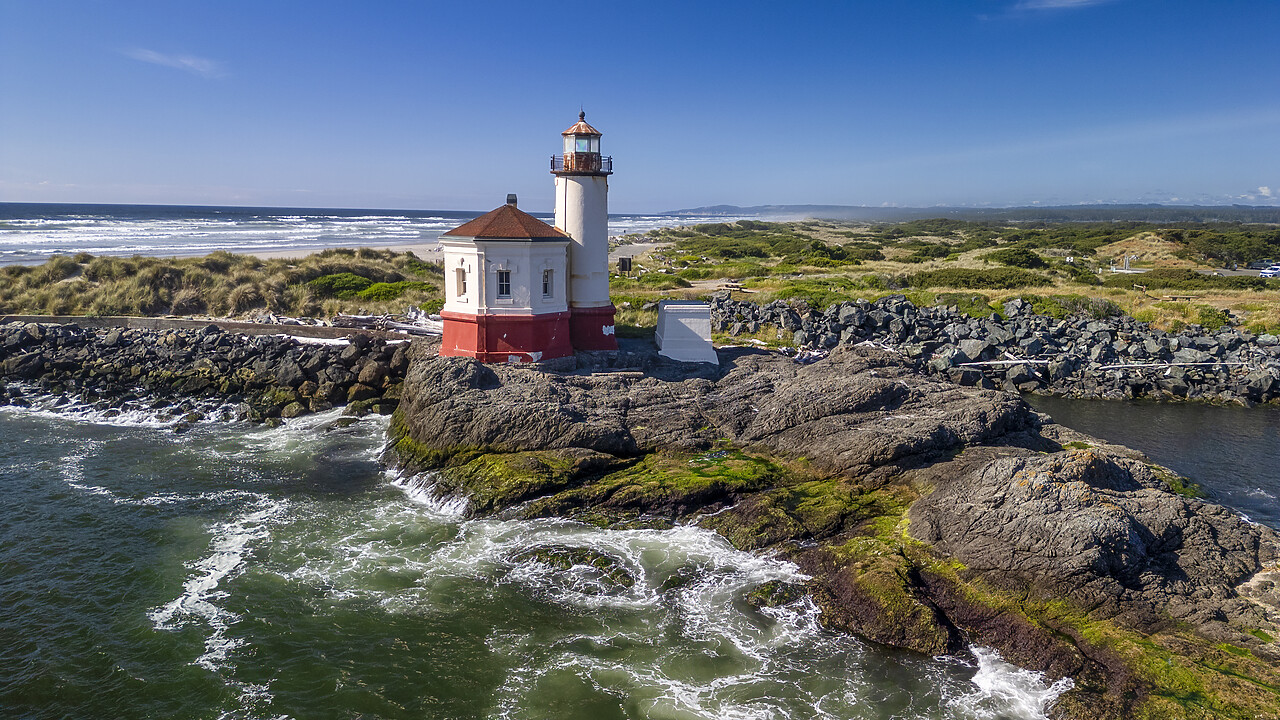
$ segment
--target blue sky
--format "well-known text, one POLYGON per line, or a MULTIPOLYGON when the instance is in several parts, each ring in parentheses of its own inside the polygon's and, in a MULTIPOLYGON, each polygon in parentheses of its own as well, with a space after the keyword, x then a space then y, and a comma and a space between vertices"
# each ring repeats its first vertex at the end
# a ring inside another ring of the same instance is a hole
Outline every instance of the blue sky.
POLYGON ((844 2, 420 2, 121 0, 0 0, 0 201, 185 203, 484 210, 517 191, 525 209, 550 209, 554 189, 545 165, 581 106, 603 134, 604 152, 615 157, 610 210, 637 213, 713 204, 1008 205, 1127 202, 1280 204, 1280 3, 1270 0, 848 0, 844 2))

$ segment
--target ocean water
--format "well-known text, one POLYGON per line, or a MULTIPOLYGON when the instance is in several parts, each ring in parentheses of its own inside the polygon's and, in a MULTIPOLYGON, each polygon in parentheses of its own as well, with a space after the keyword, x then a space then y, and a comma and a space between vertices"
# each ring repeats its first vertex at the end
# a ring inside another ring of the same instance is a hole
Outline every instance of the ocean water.
POLYGON ((1192 403, 1162 403, 1147 401, 1107 402, 1031 396, 1026 399, 1038 410, 1049 414, 1059 423, 1109 441, 1137 449, 1156 461, 1201 484, 1211 501, 1233 508, 1251 520, 1280 529, 1280 413, 1280 407, 1264 406, 1249 408, 1192 403))
MULTIPOLYGON (((474 211, 425 211, 174 206, 0 203, 0 264, 40 264, 55 254, 186 256, 207 254, 219 250, 241 253, 295 251, 300 254, 329 247, 373 247, 434 242, 440 234, 482 214, 474 211)), ((614 215, 610 217, 610 235, 620 235, 671 226, 723 221, 727 218, 686 215, 614 215)), ((534 215, 550 221, 553 214, 534 211, 534 215)))
POLYGON ((808 601, 758 612, 744 598, 761 581, 802 579, 795 567, 781 560, 737 552, 711 532, 688 526, 662 530, 606 530, 564 521, 465 520, 463 499, 437 500, 429 476, 405 478, 385 474, 375 461, 385 435, 385 420, 372 418, 346 429, 326 430, 336 413, 295 419, 278 428, 206 420, 180 436, 145 411, 113 417, 54 409, 51 399, 0 413, 0 717, 332 718, 841 719, 1037 720, 1065 686, 1007 664, 989 649, 976 648, 965 658, 924 658, 822 631, 808 601), (543 544, 587 548, 612 556, 636 579, 632 587, 610 584, 585 565, 559 570, 520 555, 543 544))

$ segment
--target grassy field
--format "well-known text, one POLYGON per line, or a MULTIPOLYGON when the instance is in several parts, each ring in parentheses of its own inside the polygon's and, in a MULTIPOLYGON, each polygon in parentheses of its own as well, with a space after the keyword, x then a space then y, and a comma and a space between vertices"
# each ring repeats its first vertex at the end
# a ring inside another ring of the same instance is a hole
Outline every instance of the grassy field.
POLYGON ((636 259, 632 277, 614 279, 615 300, 629 305, 619 310, 620 333, 642 333, 656 322, 656 313, 639 309, 646 303, 665 297, 696 297, 733 283, 743 288, 733 296, 762 303, 779 300, 821 308, 841 301, 902 293, 918 305, 951 304, 972 315, 990 314, 1014 296, 1029 299, 1040 312, 1060 316, 1079 311, 1100 314, 1122 312, 1171 331, 1192 323, 1214 328, 1229 322, 1256 332, 1280 332, 1280 281, 1244 276, 1214 276, 1224 264, 1254 262, 1280 257, 1280 230, 1266 225, 1194 224, 1159 226, 1138 222, 1045 224, 1010 226, 939 219, 882 225, 814 221, 775 223, 747 221, 658 230, 622 240, 661 245, 636 259), (1129 256, 1131 268, 1150 271, 1143 274, 1111 274, 1129 256))
MULTIPOLYGON (((1193 223, 1163 226, 1134 222, 1005 225, 936 219, 876 225, 813 220, 785 223, 745 221, 656 230, 621 240, 657 245, 635 259, 633 273, 614 276, 611 285, 620 336, 647 336, 656 324, 656 309, 643 307, 663 298, 697 298, 726 286, 740 287, 733 296, 762 303, 778 300, 819 309, 848 300, 902 293, 918 305, 952 304, 972 315, 988 315, 1013 296, 1029 299, 1041 313, 1062 316, 1074 312, 1101 314, 1123 312, 1171 331, 1193 323, 1213 328, 1229 322, 1256 332, 1280 332, 1280 280, 1210 274, 1225 264, 1280 259, 1280 229, 1265 225, 1193 223), (1126 259, 1144 274, 1113 274, 1108 269, 1126 259)), ((268 312, 293 316, 330 317, 340 312, 401 312, 410 304, 434 312, 443 302, 441 267, 405 253, 367 249, 333 249, 300 259, 263 259, 220 252, 199 258, 56 257, 42 265, 0 267, 0 313, 244 317, 268 312)), ((785 344, 789 339, 768 328, 756 338, 771 344, 785 344)))

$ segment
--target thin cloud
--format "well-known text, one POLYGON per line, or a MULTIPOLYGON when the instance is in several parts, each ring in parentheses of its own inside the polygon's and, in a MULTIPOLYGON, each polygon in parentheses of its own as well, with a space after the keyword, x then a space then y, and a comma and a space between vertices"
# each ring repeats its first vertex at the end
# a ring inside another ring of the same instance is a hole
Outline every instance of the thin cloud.
POLYGON ((1024 0, 1013 7, 1014 11, 1030 11, 1078 8, 1102 4, 1113 1, 1111 0, 1024 0))
POLYGON ((1271 187, 1263 185, 1258 187, 1254 190, 1231 197, 1231 201, 1241 201, 1260 202, 1266 204, 1273 204, 1280 200, 1280 193, 1271 187))
POLYGON ((123 55, 133 59, 152 64, 179 69, 206 78, 217 78, 225 75, 222 65, 217 61, 190 55, 176 55, 160 53, 155 51, 141 48, 133 48, 122 51, 123 55))

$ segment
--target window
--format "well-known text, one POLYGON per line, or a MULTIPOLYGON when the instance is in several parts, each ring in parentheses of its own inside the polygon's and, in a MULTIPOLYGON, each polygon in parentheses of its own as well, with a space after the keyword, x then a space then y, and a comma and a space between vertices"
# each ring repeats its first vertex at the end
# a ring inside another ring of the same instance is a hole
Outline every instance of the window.
POLYGON ((511 272, 507 270, 499 270, 497 273, 497 298, 511 298, 511 272))
POLYGON ((573 136, 575 141, 574 152, 583 152, 598 153, 600 138, 593 136, 573 136))
POLYGON ((456 295, 459 297, 464 297, 467 291, 466 272, 462 267, 455 270, 456 286, 456 295))
POLYGON ((553 270, 547 269, 542 272, 542 296, 548 298, 553 296, 552 288, 553 270))

